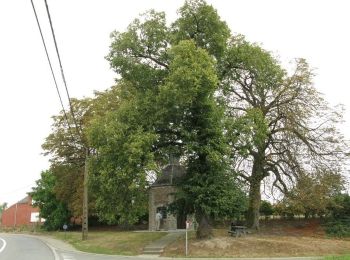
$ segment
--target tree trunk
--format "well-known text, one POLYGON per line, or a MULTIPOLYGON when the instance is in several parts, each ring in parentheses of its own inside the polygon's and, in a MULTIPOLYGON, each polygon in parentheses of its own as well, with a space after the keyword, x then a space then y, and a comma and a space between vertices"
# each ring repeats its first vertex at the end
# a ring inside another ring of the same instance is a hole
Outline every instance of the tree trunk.
POLYGON ((249 205, 247 215, 247 224, 249 228, 255 229, 259 229, 259 223, 260 211, 259 213, 261 200, 260 185, 260 179, 253 179, 250 183, 249 200, 249 205))
POLYGON ((249 205, 247 215, 247 224, 249 228, 255 229, 259 230, 259 223, 261 198, 260 186, 262 181, 264 177, 263 169, 264 167, 263 160, 264 162, 264 153, 260 151, 254 156, 253 168, 252 169, 252 174, 250 178, 249 203, 249 205))
POLYGON ((198 239, 202 239, 211 238, 212 236, 212 231, 213 233, 212 227, 210 221, 210 217, 205 214, 201 213, 196 213, 196 218, 199 225, 196 232, 196 236, 198 239))

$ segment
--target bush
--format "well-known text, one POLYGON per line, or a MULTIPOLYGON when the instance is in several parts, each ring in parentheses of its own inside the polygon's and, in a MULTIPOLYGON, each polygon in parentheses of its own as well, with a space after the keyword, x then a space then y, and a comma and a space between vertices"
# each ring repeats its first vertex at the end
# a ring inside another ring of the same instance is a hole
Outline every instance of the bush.
POLYGON ((337 219, 333 219, 328 221, 325 225, 326 226, 325 230, 328 235, 336 237, 350 237, 350 217, 346 217, 348 218, 337 219))
POLYGON ((348 194, 339 194, 333 197, 335 198, 333 199, 334 203, 328 207, 328 210, 332 218, 337 219, 341 219, 350 216, 350 195, 348 194))
POLYGON ((266 217, 264 218, 267 218, 273 214, 274 212, 273 206, 272 206, 270 202, 266 201, 262 201, 261 204, 260 209, 260 213, 266 217))

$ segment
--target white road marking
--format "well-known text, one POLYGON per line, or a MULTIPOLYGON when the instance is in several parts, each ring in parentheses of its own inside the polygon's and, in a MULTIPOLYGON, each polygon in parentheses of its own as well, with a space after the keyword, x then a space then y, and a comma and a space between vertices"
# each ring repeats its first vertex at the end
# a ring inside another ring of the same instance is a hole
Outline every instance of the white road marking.
POLYGON ((54 255, 55 260, 60 260, 60 258, 57 252, 56 253, 56 249, 52 246, 43 240, 39 239, 41 238, 35 238, 41 241, 45 244, 50 248, 54 255))
POLYGON ((61 254, 64 260, 75 260, 75 258, 71 255, 65 254, 61 254))
POLYGON ((3 244, 1 248, 0 249, 0 253, 5 249, 6 245, 6 241, 4 239, 0 238, 0 240, 1 240, 3 244))

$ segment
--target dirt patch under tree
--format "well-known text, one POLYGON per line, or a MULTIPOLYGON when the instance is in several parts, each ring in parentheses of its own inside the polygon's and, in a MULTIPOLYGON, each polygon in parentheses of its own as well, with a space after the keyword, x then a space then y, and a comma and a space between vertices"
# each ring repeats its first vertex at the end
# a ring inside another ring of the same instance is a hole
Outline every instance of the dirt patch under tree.
MULTIPOLYGON (((350 240, 329 238, 325 234, 319 220, 296 220, 292 221, 278 220, 271 220, 262 223, 261 231, 257 232, 252 232, 244 237, 230 237, 225 228, 214 230, 214 238, 207 240, 196 240, 193 232, 190 236, 189 247, 189 256, 194 257, 256 257, 307 256, 317 256, 350 254, 350 240)), ((175 256, 184 255, 185 249, 185 243, 183 238, 182 238, 166 248, 164 256, 175 256)))

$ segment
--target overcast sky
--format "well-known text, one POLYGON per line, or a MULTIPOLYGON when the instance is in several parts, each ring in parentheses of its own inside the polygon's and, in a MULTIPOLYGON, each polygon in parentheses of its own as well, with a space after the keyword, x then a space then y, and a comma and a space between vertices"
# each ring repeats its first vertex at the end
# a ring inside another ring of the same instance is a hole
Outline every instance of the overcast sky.
MULTIPOLYGON (((41 145, 50 131, 52 122, 51 116, 59 112, 60 105, 37 27, 30 0, 0 0, 0 176, 0 203, 5 202, 11 204, 21 199, 32 189, 42 170, 48 169, 48 159, 42 155, 41 145)), ((244 34, 249 41, 261 43, 265 49, 272 51, 285 65, 294 58, 305 57, 316 74, 314 81, 316 87, 332 105, 340 103, 345 104, 346 112, 343 118, 347 121, 340 127, 347 139, 350 139, 350 65, 350 33, 349 29, 350 19, 350 1, 333 0, 329 1, 315 0, 235 0, 208 0, 217 10, 222 19, 226 21, 233 33, 244 34)), ((108 52, 110 42, 109 35, 113 30, 123 31, 131 21, 146 10, 153 8, 159 11, 165 11, 169 22, 174 21, 177 16, 176 11, 184 2, 175 0, 130 0, 126 1, 108 0, 48 0, 52 18, 69 90, 72 97, 84 97, 92 96, 94 90, 105 90, 113 84, 115 75, 104 58, 108 52)), ((48 29, 48 22, 45 10, 44 0, 34 0, 52 60, 55 58, 51 35, 48 29)), ((55 61, 56 78, 61 78, 55 61)), ((63 96, 64 88, 60 80, 60 88, 63 96)))

